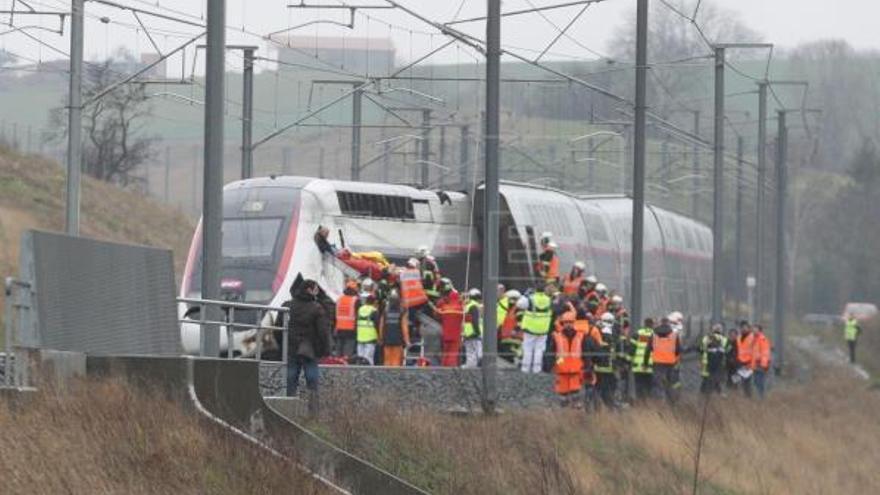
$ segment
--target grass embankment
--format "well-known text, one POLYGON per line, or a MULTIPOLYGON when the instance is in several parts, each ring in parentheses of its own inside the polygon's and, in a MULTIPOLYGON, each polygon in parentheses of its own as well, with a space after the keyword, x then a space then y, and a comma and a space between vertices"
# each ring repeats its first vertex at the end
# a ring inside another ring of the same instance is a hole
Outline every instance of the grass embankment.
MULTIPOLYGON (((21 233, 29 229, 64 231, 65 173, 56 162, 34 155, 24 155, 0 146, 0 277, 18 274, 19 252, 21 233)), ((181 273, 194 226, 192 220, 175 210, 141 194, 83 176, 81 199, 81 233, 88 237, 168 248, 174 251, 176 273, 181 273)), ((3 310, 3 291, 0 291, 0 317, 3 310)))
MULTIPOLYGON (((339 444, 436 493, 460 494, 611 493, 691 493, 703 408, 692 398, 674 409, 661 404, 587 418, 582 411, 561 410, 507 413, 495 418, 456 417, 418 410, 398 410, 399 404, 341 404, 316 428, 339 444)), ((709 405, 700 468, 700 493, 880 493, 880 473, 875 469, 880 461, 880 427, 876 420, 880 396, 864 384, 831 372, 815 374, 815 382, 772 392, 765 402, 748 401, 738 396, 714 399, 709 405)))
POLYGON ((141 494, 230 494, 260 493, 320 494, 328 492, 291 464, 254 447, 159 395, 134 390, 118 380, 77 383, 65 392, 47 390, 39 391, 34 399, 18 407, 11 407, 9 402, 0 400, 0 470, 4 494, 96 493, 141 494))

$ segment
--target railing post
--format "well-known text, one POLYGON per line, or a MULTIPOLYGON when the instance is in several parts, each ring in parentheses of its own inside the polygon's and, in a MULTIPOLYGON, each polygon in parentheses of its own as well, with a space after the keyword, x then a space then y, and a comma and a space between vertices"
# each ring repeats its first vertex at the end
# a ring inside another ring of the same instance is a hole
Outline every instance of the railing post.
POLYGON ((233 338, 235 319, 234 317, 235 313, 235 306, 228 306, 227 318, 226 319, 227 349, 227 358, 231 360, 234 356, 234 351, 233 338))
POLYGON ((289 312, 283 312, 282 323, 282 364, 286 367, 288 364, 289 355, 288 357, 288 342, 289 336, 288 327, 289 329, 288 323, 290 316, 289 312))
POLYGON ((257 325, 256 332, 256 351, 255 355, 258 362, 261 361, 262 355, 262 321, 266 313, 262 309, 258 311, 257 325))
POLYGON ((5 340, 4 377, 4 384, 8 387, 12 385, 12 378, 11 374, 12 366, 12 333, 14 330, 14 323, 16 319, 16 306, 13 300, 14 296, 13 280, 10 276, 5 279, 5 308, 4 312, 5 318, 5 340))
MULTIPOLYGON (((202 335, 205 331, 206 311, 205 312, 206 306, 203 302, 199 304, 200 311, 199 316, 199 324, 200 342, 204 343, 204 338, 203 340, 202 335)), ((206 350, 204 345, 200 345, 199 352, 200 356, 206 356, 206 350)))

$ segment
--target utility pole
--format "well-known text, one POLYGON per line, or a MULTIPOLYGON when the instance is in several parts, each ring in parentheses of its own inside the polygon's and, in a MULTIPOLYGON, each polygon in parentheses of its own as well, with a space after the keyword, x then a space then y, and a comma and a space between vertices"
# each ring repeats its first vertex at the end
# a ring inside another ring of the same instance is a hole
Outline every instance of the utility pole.
POLYGON ((472 176, 469 149, 469 124, 460 125, 459 159, 460 163, 462 189, 470 193, 473 186, 472 181, 472 176))
POLYGON ((743 300, 743 295, 742 291, 744 280, 742 266, 742 250, 743 246, 742 231, 742 211, 744 168, 743 154, 744 148, 744 140, 742 136, 738 136, 737 141, 737 174, 735 204, 736 213, 735 222, 735 278, 734 293, 735 309, 734 316, 737 321, 740 317, 740 307, 743 300))
MULTIPOLYGON (((692 148, 692 162, 692 175, 693 173, 692 186, 693 190, 692 195, 692 202, 691 206, 693 219, 698 221, 699 209, 699 196, 698 192, 700 184, 700 180, 699 176, 700 170, 700 151, 699 146, 695 141, 692 148)), ((693 110, 693 132, 695 136, 699 137, 700 129, 700 110, 693 110)))
POLYGON ((765 242, 764 221, 766 170, 767 114, 767 81, 762 81, 758 83, 759 100, 758 105, 758 128, 756 206, 756 227, 755 270, 756 293, 754 318, 758 322, 762 322, 764 313, 762 288, 764 284, 764 254, 765 242))
POLYGON ((352 95, 352 133, 351 137, 352 141, 351 148, 351 167, 350 176, 352 181, 360 181, 361 155, 361 136, 362 114, 362 92, 361 85, 358 85, 352 95))
POLYGON ((723 208, 724 186, 723 178, 724 154, 724 80, 725 50, 723 46, 715 46, 714 129, 714 159, 713 170, 714 178, 713 237, 712 305, 712 323, 721 323, 723 316, 723 291, 722 278, 723 256, 723 208))
POLYGON ((776 225, 777 229, 776 266, 776 286, 774 324, 774 345, 776 352, 775 361, 777 374, 781 374, 784 367, 785 331, 787 275, 786 244, 786 223, 787 175, 787 141, 786 110, 778 110, 777 167, 777 192, 776 225))
POLYGON ((642 321, 643 245, 645 197, 646 133, 647 91, 647 48, 648 26, 648 0, 637 0, 636 32, 636 69, 633 141, 633 182, 631 272, 631 308, 633 324, 638 328, 642 321))
POLYGON ((66 185, 66 231, 68 235, 79 236, 79 225, 82 155, 82 139, 81 135, 82 125, 81 115, 82 111, 82 74, 84 31, 84 0, 71 0, 71 25, 69 77, 68 118, 67 180, 66 185))
MULTIPOLYGON (((206 55, 204 144, 202 230, 202 266, 201 299, 219 300, 222 271, 222 229, 224 121, 225 33, 225 0, 207 0, 207 42, 206 55)), ((214 357, 219 356, 219 326, 207 325, 202 328, 201 339, 201 355, 214 357)), ((208 321, 220 321, 222 314, 219 307, 208 304, 205 316, 208 321)), ((227 352, 231 352, 231 343, 227 352)))
POLYGON ((427 109, 422 109, 422 123, 423 129, 421 147, 421 185, 423 188, 427 188, 429 184, 429 171, 430 149, 430 134, 431 130, 430 126, 431 118, 431 110, 426 108, 427 109))
MULTIPOLYGON (((499 181, 500 83, 501 29, 501 0, 487 0, 486 45, 486 120, 484 140, 485 154, 485 177, 484 198, 482 215, 485 227, 482 242, 482 284, 484 303, 484 328, 494 330, 497 326, 497 317, 495 309, 497 305, 497 292, 496 287, 499 280, 499 219, 499 181)), ((483 364, 482 368, 483 388, 483 411, 487 414, 494 413, 497 400, 496 380, 497 376, 497 333, 493 331, 483 331, 483 364)))
POLYGON ((244 47, 243 52, 244 61, 243 72, 242 137, 242 162, 241 179, 247 179, 253 177, 253 156, 252 139, 253 117, 253 86, 254 64, 254 47, 244 47))

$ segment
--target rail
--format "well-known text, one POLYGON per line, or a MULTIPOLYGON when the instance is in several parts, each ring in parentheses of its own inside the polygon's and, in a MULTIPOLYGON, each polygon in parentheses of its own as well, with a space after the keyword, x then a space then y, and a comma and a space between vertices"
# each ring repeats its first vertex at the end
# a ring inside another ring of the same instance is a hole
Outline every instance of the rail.
POLYGON ((251 330, 255 331, 255 345, 254 358, 258 361, 262 360, 263 346, 263 340, 267 332, 281 331, 282 336, 281 351, 281 362, 285 364, 288 362, 288 341, 287 322, 289 318, 290 311, 288 307, 266 305, 233 301, 178 297, 176 302, 190 306, 182 318, 177 319, 180 324, 199 324, 199 332, 203 332, 206 325, 219 326, 225 328, 227 340, 226 353, 228 359, 233 359, 235 348, 234 334, 236 330, 243 331, 251 330), (257 314, 256 323, 239 322, 235 320, 235 310, 255 310, 257 314), (218 307, 225 313, 225 319, 220 321, 206 319, 206 310, 209 306, 218 307), (281 315, 281 326, 263 323, 267 316, 274 316, 273 320, 277 319, 277 314, 281 315), (195 307, 199 307, 199 319, 193 319, 185 317, 195 307))

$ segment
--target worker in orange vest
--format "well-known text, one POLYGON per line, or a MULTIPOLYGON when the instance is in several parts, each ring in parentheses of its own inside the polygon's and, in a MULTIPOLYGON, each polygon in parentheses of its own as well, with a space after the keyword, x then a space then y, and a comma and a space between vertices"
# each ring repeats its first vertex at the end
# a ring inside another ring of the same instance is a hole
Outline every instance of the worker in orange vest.
POLYGON ((575 331, 574 325, 576 320, 574 312, 566 312, 560 316, 560 326, 552 333, 543 361, 543 367, 545 371, 552 371, 556 374, 555 385, 555 391, 560 397, 563 407, 569 407, 577 404, 576 398, 583 385, 584 373, 585 368, 584 363, 585 356, 591 352, 591 341, 584 332, 575 331))
POLYGON ((357 312, 359 300, 357 294, 358 283, 354 280, 347 280, 343 294, 338 299, 336 303, 335 316, 335 335, 337 356, 348 358, 356 354, 356 326, 357 312))
POLYGON ((435 311, 441 323, 441 367, 458 367, 460 359, 461 340, 464 320, 464 308, 459 293, 453 288, 451 280, 444 278, 441 282, 441 298, 436 302, 435 311))
POLYGON ((410 335, 413 340, 418 340, 422 337, 420 333, 421 327, 421 322, 418 315, 427 307, 428 297, 423 285, 419 261, 414 258, 410 258, 407 263, 407 267, 399 272, 398 278, 400 289, 401 306, 408 311, 408 321, 410 325, 410 335))
POLYGON ((744 321, 740 323, 740 332, 736 342, 736 355, 738 368, 737 373, 734 378, 741 386, 744 394, 747 398, 752 396, 752 389, 753 377, 755 366, 755 336, 748 322, 744 321))
POLYGON ((585 263, 581 261, 574 262, 574 264, 570 272, 564 277, 562 285, 562 292, 567 296, 576 296, 581 285, 585 278, 584 271, 585 273, 585 263))
POLYGON ((659 389, 670 403, 675 403, 680 386, 679 382, 678 369, 682 348, 678 334, 673 331, 667 318, 663 318, 660 325, 655 329, 643 358, 643 365, 648 366, 652 361, 652 366, 654 379, 659 389))
POLYGON ((772 346, 770 340, 765 334, 762 326, 756 323, 753 330, 754 339, 753 352, 753 378, 755 387, 758 393, 759 399, 763 399, 765 394, 766 376, 770 368, 771 360, 771 352, 772 346))
POLYGON ((535 267, 537 275, 546 283, 557 283, 559 275, 559 258, 556 252, 558 247, 556 243, 552 241, 552 234, 549 232, 543 232, 541 239, 542 253, 538 256, 538 260, 535 267))

